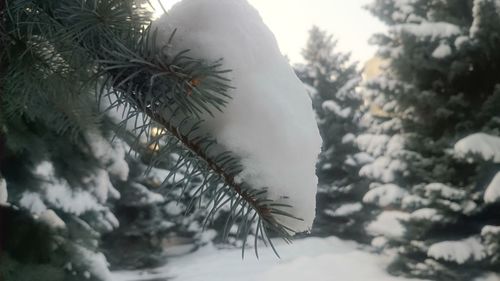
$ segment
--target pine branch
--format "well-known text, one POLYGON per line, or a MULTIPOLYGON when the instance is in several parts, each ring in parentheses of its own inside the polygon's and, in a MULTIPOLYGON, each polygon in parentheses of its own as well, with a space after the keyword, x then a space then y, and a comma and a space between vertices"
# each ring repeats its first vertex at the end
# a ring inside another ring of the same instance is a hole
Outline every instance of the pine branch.
MULTIPOLYGON (((189 187, 193 177, 201 175, 205 180, 193 194, 199 201, 206 193, 210 199, 204 206, 213 205, 205 221, 205 225, 210 221, 218 210, 225 204, 230 203, 231 214, 228 218, 224 232, 225 241, 230 229, 226 226, 231 225, 241 218, 237 235, 245 241, 252 224, 258 224, 255 239, 261 238, 267 240, 277 255, 278 254, 270 238, 269 232, 274 233, 289 243, 292 238, 289 234, 294 232, 276 220, 276 215, 295 218, 282 209, 291 207, 291 206, 274 202, 266 197, 267 190, 257 190, 243 183, 238 183, 235 177, 241 170, 237 159, 227 152, 219 152, 215 155, 209 151, 217 143, 208 137, 192 136, 197 130, 196 124, 190 127, 189 122, 185 119, 175 126, 172 118, 167 118, 163 115, 161 110, 155 110, 154 105, 145 105, 140 101, 136 100, 131 103, 136 106, 143 105, 142 109, 131 110, 123 124, 128 120, 139 118, 138 114, 144 112, 154 123, 162 126, 168 133, 155 137, 150 137, 148 143, 156 147, 160 142, 161 137, 173 138, 189 150, 180 158, 174 167, 193 167, 192 171, 175 184, 184 184, 184 192, 189 187), (221 180, 223 185, 218 184, 221 180)), ((166 158, 171 152, 169 147, 177 145, 175 141, 166 140, 167 145, 164 152, 160 151, 150 165, 153 166, 155 162, 166 158)), ((145 129, 153 126, 149 124, 140 129, 139 134, 148 134, 145 129)), ((166 178, 164 182, 168 182, 175 173, 173 173, 166 178)), ((115 89, 115 95, 121 95, 120 91, 115 89)), ((196 204, 192 202, 188 208, 188 210, 196 204)), ((258 244, 256 239, 253 244, 258 244)), ((138 98, 141 95, 133 95, 138 98)), ((241 252, 244 253, 244 246, 241 252)))
MULTIPOLYGON (((281 223, 277 217, 294 217, 282 209, 292 207, 270 200, 265 189, 259 190, 235 179, 242 170, 238 158, 226 151, 208 136, 200 136, 200 124, 204 115, 213 115, 213 111, 221 111, 230 99, 228 92, 231 87, 225 75, 229 70, 222 69, 221 61, 209 62, 191 58, 187 50, 177 54, 171 54, 167 46, 159 46, 156 32, 151 30, 147 13, 136 9, 135 1, 102 0, 98 1, 72 0, 63 1, 47 0, 29 1, 13 1, 11 8, 11 35, 28 51, 37 52, 35 46, 29 46, 41 38, 54 48, 53 57, 42 56, 38 64, 47 62, 49 71, 62 75, 70 83, 73 76, 67 74, 82 68, 88 74, 82 73, 83 77, 90 77, 82 84, 86 86, 93 82, 97 84, 97 102, 115 94, 108 111, 126 103, 129 110, 122 125, 135 118, 135 129, 139 136, 146 135, 150 142, 158 142, 162 137, 167 144, 165 151, 160 151, 153 162, 170 153, 169 146, 183 145, 187 150, 177 161, 176 167, 189 167, 186 177, 178 182, 187 188, 192 180, 201 175, 204 179, 194 193, 199 198, 207 194, 212 207, 206 221, 225 204, 229 204, 231 213, 226 224, 240 221, 238 233, 246 240, 252 224, 257 224, 255 236, 264 238, 275 249, 267 232, 272 232, 289 242, 293 231, 281 223), (149 132, 153 126, 144 116, 160 124, 169 132, 169 136, 151 137, 149 132), (61 55, 62 60, 52 60, 56 55, 61 55), (64 71, 57 71, 62 65, 64 71)), ((30 88, 22 85, 23 76, 16 84, 22 94, 19 98, 30 98, 30 88)), ((16 71, 23 73, 25 65, 18 65, 16 71)), ((43 95, 39 90, 35 93, 43 95)))
POLYGON ((270 225, 280 225, 276 221, 272 213, 276 211, 270 205, 262 204, 259 200, 253 193, 242 187, 242 185, 235 180, 235 174, 228 173, 223 166, 216 162, 213 158, 209 156, 204 147, 202 147, 201 143, 191 139, 186 135, 181 133, 179 127, 174 126, 170 121, 149 109, 146 109, 145 112, 151 119, 160 124, 172 135, 176 138, 181 141, 183 145, 206 163, 214 173, 220 176, 228 187, 232 189, 252 207, 263 221, 270 225))
MULTIPOLYGON (((228 80, 221 76, 228 70, 217 70, 222 66, 220 62, 216 62, 212 65, 207 65, 206 62, 194 60, 186 56, 186 51, 169 57, 168 50, 158 49, 156 42, 156 34, 147 27, 138 41, 144 43, 135 50, 127 49, 124 44, 120 44, 120 48, 105 51, 107 59, 98 61, 102 67, 103 75, 109 86, 103 91, 118 92, 115 98, 132 105, 135 109, 129 118, 138 118, 137 113, 142 112, 159 124, 193 154, 196 159, 203 161, 206 166, 200 169, 208 169, 222 180, 224 187, 232 190, 235 196, 241 198, 235 206, 241 205, 249 210, 255 211, 254 217, 245 212, 245 218, 240 225, 240 229, 247 228, 247 224, 258 216, 262 237, 268 240, 272 247, 272 242, 267 235, 268 231, 272 231, 287 241, 291 239, 290 233, 295 232, 276 220, 277 215, 297 219, 282 209, 292 207, 274 202, 266 198, 267 191, 259 191, 236 181, 235 177, 241 170, 237 159, 228 152, 218 152, 216 156, 208 152, 210 146, 217 143, 209 138, 199 137, 189 138, 197 132, 196 124, 201 122, 200 115, 204 113, 212 114, 211 109, 204 104, 209 103, 214 109, 220 111, 230 97, 225 92, 232 87, 227 84, 228 80), (222 155, 222 159, 216 159, 222 155)), ((226 194, 220 190, 215 190, 214 194, 226 194)), ((242 230, 241 235, 246 239, 246 234, 242 230)), ((215 213, 216 205, 210 213, 215 213)), ((142 127, 140 132, 147 134, 142 127)), ((185 166, 192 165, 186 161, 185 166)), ((212 175, 206 174, 207 179, 212 175)))

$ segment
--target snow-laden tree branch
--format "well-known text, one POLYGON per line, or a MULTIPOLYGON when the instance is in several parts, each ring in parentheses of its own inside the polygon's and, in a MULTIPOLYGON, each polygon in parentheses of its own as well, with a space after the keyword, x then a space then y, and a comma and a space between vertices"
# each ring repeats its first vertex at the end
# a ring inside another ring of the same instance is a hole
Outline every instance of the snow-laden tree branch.
POLYGON ((188 0, 165 16, 169 23, 152 23, 144 1, 117 1, 111 0, 89 1, 9 1, 5 32, 10 44, 1 60, 13 63, 6 74, 8 101, 5 105, 5 116, 23 114, 33 120, 41 119, 62 134, 81 135, 90 123, 99 123, 99 116, 83 114, 84 110, 72 110, 74 103, 86 107, 89 88, 96 87, 96 102, 109 104, 106 112, 121 110, 122 126, 132 124, 136 142, 146 141, 158 149, 152 162, 158 161, 170 153, 173 147, 183 146, 185 150, 179 157, 175 166, 187 171, 182 179, 176 179, 174 173, 166 179, 187 187, 201 175, 205 180, 192 192, 196 195, 209 195, 211 211, 206 221, 225 204, 229 204, 231 212, 226 225, 239 222, 238 233, 246 240, 252 225, 256 225, 255 244, 260 235, 273 245, 268 232, 273 232, 288 241, 292 234, 310 229, 314 215, 316 181, 314 166, 320 142, 311 107, 306 92, 279 50, 273 37, 256 12, 244 1, 211 1, 188 0), (222 18, 218 13, 233 11, 233 16, 222 18), (241 25, 241 30, 228 31, 232 24, 241 25), (150 133, 158 126, 165 131, 160 134, 150 133), (25 69, 39 66, 40 71, 31 73, 25 69), (48 115, 46 107, 56 108, 48 115), (234 38, 226 38, 224 34, 233 34, 234 38), (256 45, 247 45, 252 42, 261 42, 256 45))

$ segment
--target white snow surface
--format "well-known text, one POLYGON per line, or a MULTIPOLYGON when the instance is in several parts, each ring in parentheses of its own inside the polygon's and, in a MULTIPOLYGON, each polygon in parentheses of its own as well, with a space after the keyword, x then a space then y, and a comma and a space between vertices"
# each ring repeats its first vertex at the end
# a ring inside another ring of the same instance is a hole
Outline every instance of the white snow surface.
POLYGON ((447 241, 436 243, 430 246, 428 250, 428 256, 438 259, 455 262, 459 264, 462 264, 470 260, 479 261, 485 257, 485 249, 481 242, 479 238, 475 237, 471 237, 466 239, 457 241, 447 241))
POLYGON ((223 58, 224 67, 233 70, 227 75, 235 89, 230 92, 232 99, 223 113, 215 112, 215 117, 205 116, 204 130, 215 137, 224 148, 233 152, 242 158, 243 171, 240 175, 244 181, 257 188, 267 187, 269 198, 294 206, 293 210, 286 210, 303 221, 283 217, 279 218, 283 223, 297 232, 306 231, 311 228, 315 213, 315 197, 317 185, 317 178, 315 174, 315 164, 321 148, 321 140, 316 123, 311 101, 303 85, 297 77, 278 47, 277 41, 256 10, 245 0, 184 0, 173 6, 170 11, 155 22, 159 36, 159 44, 166 45, 172 32, 177 29, 171 45, 173 54, 190 48, 191 57, 214 61, 223 58))
POLYGON ((484 194, 484 201, 487 203, 492 203, 496 202, 500 200, 500 172, 498 172, 489 184, 484 194))
POLYGON ((485 160, 489 160, 496 163, 500 163, 500 137, 490 135, 483 133, 475 133, 464 138, 460 140, 455 144, 454 149, 455 155, 460 158, 468 159, 470 155, 478 156, 485 160))
POLYGON ((401 281, 418 280, 392 276, 384 270, 390 261, 389 256, 380 256, 362 251, 356 243, 340 240, 334 237, 327 238, 309 238, 296 241, 291 245, 279 244, 278 249, 283 259, 277 259, 269 249, 261 248, 258 261, 254 256, 253 249, 247 249, 244 260, 241 259, 241 249, 218 250, 212 245, 207 246, 189 255, 173 259, 164 267, 151 270, 130 272, 122 271, 113 273, 112 281, 124 281, 155 280, 190 281, 301 281, 309 280, 320 281, 401 281))

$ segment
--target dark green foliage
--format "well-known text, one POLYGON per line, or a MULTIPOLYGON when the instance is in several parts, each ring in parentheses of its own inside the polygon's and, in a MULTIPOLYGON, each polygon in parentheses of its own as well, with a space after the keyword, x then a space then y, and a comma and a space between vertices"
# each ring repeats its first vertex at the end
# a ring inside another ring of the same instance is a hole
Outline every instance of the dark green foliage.
POLYGON ((12 255, 12 258, 25 263, 48 263, 50 260, 50 254, 52 246, 52 233, 48 226, 42 224, 38 224, 32 217, 25 213, 5 207, 0 207, 2 224, 1 233, 2 241, 1 248, 12 255))
POLYGON ((65 273, 61 270, 60 266, 54 266, 50 264, 43 264, 19 262, 6 254, 0 257, 2 264, 0 267, 0 277, 3 280, 28 281, 34 280, 47 281, 60 281, 64 280, 65 273))
MULTIPOLYGON (((66 266, 72 262, 79 263, 72 258, 79 258, 72 253, 79 246, 70 241, 68 232, 61 230, 54 230, 42 222, 36 220, 28 213, 3 206, 0 206, 0 248, 2 249, 0 257, 0 279, 8 281, 12 280, 19 281, 39 280, 46 281, 81 280, 66 266)), ((97 280, 93 278, 89 280, 97 280)))

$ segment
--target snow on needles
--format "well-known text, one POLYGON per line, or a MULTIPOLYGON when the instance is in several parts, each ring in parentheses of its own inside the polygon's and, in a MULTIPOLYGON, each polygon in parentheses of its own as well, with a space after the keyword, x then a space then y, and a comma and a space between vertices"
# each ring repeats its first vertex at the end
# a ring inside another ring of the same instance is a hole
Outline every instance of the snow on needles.
POLYGON ((457 157, 469 159, 470 156, 478 156, 485 160, 494 161, 492 162, 500 163, 500 137, 490 135, 483 133, 477 133, 468 136, 460 140, 455 144, 454 148, 455 154, 457 157))
POLYGON ((471 237, 466 239, 457 241, 448 241, 436 243, 430 246, 428 252, 428 256, 432 257, 436 259, 441 259, 447 261, 452 261, 457 263, 462 264, 470 260, 479 261, 485 257, 485 250, 478 237, 471 237))
POLYGON ((403 236, 405 232, 405 229, 401 222, 410 219, 410 214, 404 212, 398 211, 383 211, 376 219, 366 226, 366 231, 370 234, 375 236, 382 235, 386 237, 393 238, 399 238, 403 236))
POLYGON ((374 188, 370 190, 364 195, 363 200, 364 203, 368 203, 375 204, 381 207, 386 207, 400 203, 402 199, 407 193, 404 189, 394 184, 386 184, 374 188))
POLYGON ((53 163, 47 160, 43 160, 34 167, 33 172, 34 176, 40 181, 39 189, 35 192, 31 191, 25 191, 20 195, 19 206, 30 211, 33 214, 41 217, 43 221, 49 225, 57 228, 64 224, 51 209, 57 210, 79 216, 91 212, 98 216, 98 223, 105 229, 110 231, 118 226, 119 222, 110 210, 106 203, 107 198, 112 197, 116 198, 119 194, 111 185, 108 174, 99 171, 92 176, 83 179, 84 185, 94 187, 90 189, 82 187, 78 185, 71 185, 66 178, 57 176, 53 163))
POLYGON ((400 24, 395 27, 395 31, 398 32, 409 33, 417 37, 429 37, 433 39, 442 38, 446 38, 451 36, 460 34, 460 28, 456 25, 450 23, 444 22, 423 22, 416 24, 412 23, 400 24))
POLYGON ((432 56, 435 58, 439 59, 443 59, 451 55, 452 51, 451 47, 446 43, 445 42, 441 42, 439 46, 433 51, 432 56))
POLYGON ((241 157, 244 169, 240 176, 244 181, 257 188, 267 186, 270 198, 293 206, 295 208, 286 211, 304 220, 281 218, 283 223, 297 232, 309 230, 314 218, 317 181, 315 173, 315 163, 321 147, 321 141, 310 99, 304 87, 280 51, 275 38, 258 13, 246 0, 185 0, 174 5, 170 11, 155 22, 159 37, 159 44, 165 45, 173 31, 177 29, 171 45, 173 53, 189 49, 191 57, 214 61, 223 58, 224 67, 233 71, 227 75, 235 89, 230 92, 232 99, 222 113, 214 112, 214 117, 206 116, 204 129, 218 140, 219 144, 241 157))
POLYGON ((65 212, 71 213, 76 215, 80 215, 91 210, 102 210, 103 207, 91 193, 87 192, 83 189, 72 189, 69 183, 63 178, 56 178, 55 171, 53 164, 48 161, 42 161, 34 168, 34 174, 42 180, 41 188, 45 203, 42 200, 39 194, 31 192, 23 192, 20 202, 21 206, 30 210, 31 212, 36 214, 41 213, 47 209, 45 202, 53 206, 61 209, 65 212))

